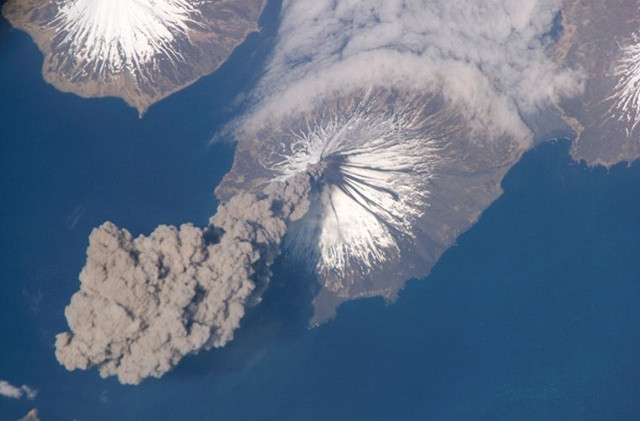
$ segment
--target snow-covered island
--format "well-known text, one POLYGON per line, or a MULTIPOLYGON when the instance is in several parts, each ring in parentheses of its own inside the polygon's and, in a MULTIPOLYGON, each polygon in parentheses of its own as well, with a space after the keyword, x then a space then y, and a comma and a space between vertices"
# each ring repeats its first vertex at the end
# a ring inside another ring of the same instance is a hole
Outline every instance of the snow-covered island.
POLYGON ((267 0, 220 0, 216 1, 162 0, 153 1, 145 0, 9 0, 1 10, 13 26, 29 33, 44 55, 43 78, 61 91, 74 93, 83 97, 104 97, 113 96, 122 98, 142 115, 154 103, 191 84, 203 76, 212 72, 225 62, 234 49, 245 40, 249 34, 258 30, 257 23, 267 0))

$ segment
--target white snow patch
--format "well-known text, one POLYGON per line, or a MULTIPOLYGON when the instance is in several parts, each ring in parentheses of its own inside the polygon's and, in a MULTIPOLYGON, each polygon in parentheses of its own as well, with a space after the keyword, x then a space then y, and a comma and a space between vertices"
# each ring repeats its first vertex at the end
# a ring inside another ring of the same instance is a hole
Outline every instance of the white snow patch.
POLYGON ((400 252, 399 241, 403 238, 410 240, 414 237, 413 223, 424 214, 430 194, 428 185, 434 174, 433 168, 442 160, 438 152, 442 144, 424 128, 437 125, 426 121, 439 116, 423 112, 426 102, 407 101, 403 109, 370 109, 376 98, 366 97, 348 112, 318 113, 306 129, 295 134, 291 147, 284 151, 271 167, 279 179, 285 179, 314 165, 323 166, 321 189, 309 214, 290 234, 289 250, 315 263, 319 273, 334 275, 336 289, 340 288, 340 280, 349 277, 350 272, 356 271, 360 274, 366 274, 383 262, 398 256, 400 252))
POLYGON ((623 55, 614 71, 614 75, 618 78, 614 93, 611 98, 614 100, 614 104, 610 110, 617 120, 626 124, 630 124, 630 127, 626 128, 627 136, 630 136, 640 124, 640 34, 634 34, 632 43, 623 48, 623 55))
POLYGON ((60 44, 69 46, 69 55, 86 64, 79 69, 84 75, 96 73, 100 75, 116 74, 125 69, 134 70, 151 61, 155 55, 162 54, 173 60, 182 60, 182 55, 171 44, 178 35, 188 37, 190 25, 193 29, 199 24, 192 18, 199 15, 195 2, 184 0, 70 0, 61 7, 49 27, 62 37, 60 44))

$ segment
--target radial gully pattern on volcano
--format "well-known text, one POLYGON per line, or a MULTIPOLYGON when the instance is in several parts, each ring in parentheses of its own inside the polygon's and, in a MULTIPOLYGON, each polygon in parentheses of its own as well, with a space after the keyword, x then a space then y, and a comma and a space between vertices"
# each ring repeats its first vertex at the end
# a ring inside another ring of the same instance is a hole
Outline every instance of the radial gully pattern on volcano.
POLYGON ((119 96, 143 114, 149 106, 218 68, 228 57, 236 46, 243 42, 248 34, 257 30, 257 21, 267 0, 153 0, 10 0, 3 8, 3 13, 14 26, 29 33, 45 55, 43 77, 61 91, 72 92, 84 97, 119 96))
POLYGON ((627 136, 631 136, 636 130, 640 124, 640 32, 637 34, 633 34, 631 43, 625 46, 622 51, 622 56, 614 72, 618 80, 612 98, 615 104, 611 113, 616 116, 619 121, 626 125, 626 130, 627 136))
POLYGON ((349 299, 378 295, 393 299, 406 280, 412 277, 425 275, 443 251, 454 242, 456 237, 476 220, 482 210, 502 192, 499 183, 506 171, 520 156, 524 146, 507 136, 495 137, 475 133, 455 106, 439 95, 428 93, 414 93, 383 88, 373 88, 327 98, 310 110, 291 115, 251 135, 256 142, 240 142, 234 166, 216 192, 224 198, 246 188, 260 190, 273 179, 284 180, 304 172, 310 173, 315 181, 307 215, 290 226, 285 242, 285 250, 294 261, 305 262, 311 273, 315 273, 322 288, 315 301, 316 312, 313 323, 319 323, 331 317, 339 303, 349 299))

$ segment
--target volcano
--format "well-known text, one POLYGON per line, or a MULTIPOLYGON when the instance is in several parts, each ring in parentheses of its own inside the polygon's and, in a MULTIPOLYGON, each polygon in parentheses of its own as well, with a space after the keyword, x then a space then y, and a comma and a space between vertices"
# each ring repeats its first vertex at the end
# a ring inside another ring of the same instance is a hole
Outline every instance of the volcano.
POLYGON ((312 108, 272 120, 257 133, 248 133, 239 140, 233 168, 215 192, 223 200, 238 191, 247 189, 258 191, 273 180, 285 180, 307 171, 315 181, 307 214, 289 227, 284 246, 289 261, 302 262, 317 279, 321 289, 315 300, 316 313, 312 323, 320 323, 333 315, 338 304, 349 299, 379 295, 392 300, 407 279, 426 275, 438 258, 501 192, 500 181, 509 167, 518 160, 526 146, 505 135, 497 136, 477 131, 455 104, 434 93, 402 91, 383 87, 376 87, 323 98, 312 108))
POLYGON ((257 21, 265 5, 266 0, 224 0, 218 1, 154 0, 11 0, 3 8, 3 13, 13 25, 29 33, 45 56, 43 71, 43 77, 61 91, 72 92, 84 97, 116 96, 122 98, 142 115, 150 105, 177 91, 218 68, 238 45, 252 32, 257 31, 257 21))
POLYGON ((563 11, 564 34, 557 47, 561 61, 566 66, 579 69, 584 73, 584 93, 560 102, 561 112, 577 134, 572 144, 571 155, 578 160, 584 160, 589 164, 610 167, 620 162, 632 162, 640 156, 640 3, 636 0, 615 0, 609 3, 587 2, 570 0, 563 11))
MULTIPOLYGON (((622 48, 622 55, 614 72, 617 79, 617 83, 611 98, 614 100, 614 105, 610 111, 619 121, 626 125, 626 132, 629 137, 633 134, 640 125, 640 35, 633 33, 632 42, 622 48)), ((640 138, 640 131, 638 135, 640 138)))

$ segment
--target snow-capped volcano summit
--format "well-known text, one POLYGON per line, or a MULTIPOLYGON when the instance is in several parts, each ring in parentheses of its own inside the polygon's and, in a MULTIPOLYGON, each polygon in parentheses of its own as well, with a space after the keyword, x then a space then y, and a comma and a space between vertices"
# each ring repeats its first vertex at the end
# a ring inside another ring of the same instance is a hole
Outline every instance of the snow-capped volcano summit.
MULTIPOLYGON (((366 95, 351 102, 343 101, 335 110, 311 121, 307 130, 293 134, 291 146, 284 149, 275 149, 269 156, 275 161, 269 166, 278 179, 285 179, 303 171, 310 165, 321 165, 318 189, 310 215, 292 231, 291 250, 314 264, 318 273, 327 278, 327 287, 340 290, 343 281, 368 275, 383 262, 399 257, 402 242, 411 240, 415 236, 411 226, 423 215, 428 204, 429 182, 442 158, 438 153, 442 127, 428 125, 428 119, 422 115, 432 102, 407 101, 401 108, 393 112, 385 109, 385 96, 379 93, 366 95)), ((433 115, 434 120, 444 116, 433 115)))
POLYGON ((615 75, 618 81, 615 88, 612 98, 615 102, 612 112, 619 120, 630 125, 627 129, 627 134, 630 135, 640 126, 640 35, 634 33, 632 39, 634 41, 622 49, 623 53, 615 70, 615 75))
POLYGON ((2 10, 13 25, 29 32, 45 55, 43 70, 44 78, 61 90, 73 92, 85 97, 119 96, 142 113, 153 103, 191 83, 220 66, 249 33, 257 30, 256 24, 266 0, 198 0, 47 0, 10 0, 2 10))
POLYGON ((58 44, 68 46, 69 55, 86 62, 89 66, 77 68, 78 72, 99 74, 103 76, 115 75, 126 69, 131 70, 139 68, 152 60, 157 53, 162 52, 173 60, 180 60, 179 52, 173 51, 172 46, 176 39, 189 37, 190 26, 197 30, 202 15, 191 3, 184 0, 160 0, 153 2, 146 0, 76 0, 64 4, 58 11, 53 21, 46 26, 58 32, 57 40, 58 44))
POLYGON ((558 45, 564 65, 580 69, 584 76, 584 89, 581 94, 560 104, 565 119, 576 132, 576 138, 572 143, 571 153, 574 158, 594 164, 610 167, 622 161, 632 162, 640 156, 640 2, 636 0, 612 0, 606 3, 569 0, 563 12, 563 26, 567 29, 558 45))
POLYGON ((426 275, 439 256, 501 191, 499 183, 507 169, 520 157, 524 147, 516 138, 476 130, 457 104, 446 99, 438 92, 401 90, 384 87, 372 87, 325 95, 309 109, 300 109, 267 119, 256 133, 250 129, 240 137, 233 167, 215 192, 222 201, 245 189, 260 191, 273 180, 286 181, 307 172, 313 180, 309 209, 305 216, 289 226, 283 249, 294 261, 304 263, 323 287, 314 303, 316 311, 312 323, 319 323, 331 317, 340 302, 354 298, 380 295, 392 300, 407 279, 426 275))

